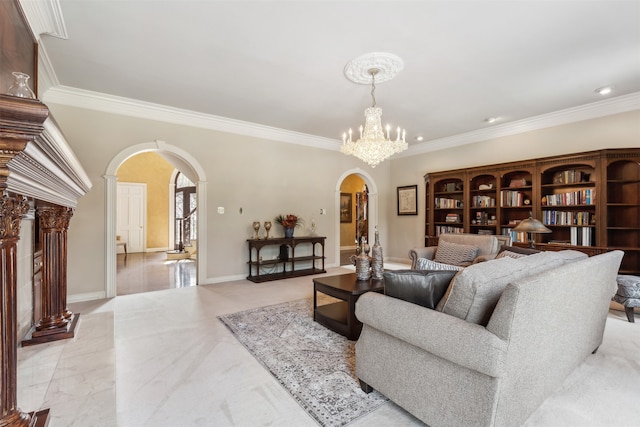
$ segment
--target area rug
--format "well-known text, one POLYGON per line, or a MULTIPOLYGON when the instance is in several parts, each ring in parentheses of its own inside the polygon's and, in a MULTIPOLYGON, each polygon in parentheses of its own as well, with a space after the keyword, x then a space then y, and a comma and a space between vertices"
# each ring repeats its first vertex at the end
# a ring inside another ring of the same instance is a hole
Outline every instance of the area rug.
POLYGON ((245 311, 218 317, 250 352, 284 387, 301 406, 322 426, 342 426, 376 409, 386 402, 386 398, 377 392, 366 394, 361 390, 355 374, 355 343, 313 321, 313 308, 311 299, 304 299, 245 311))

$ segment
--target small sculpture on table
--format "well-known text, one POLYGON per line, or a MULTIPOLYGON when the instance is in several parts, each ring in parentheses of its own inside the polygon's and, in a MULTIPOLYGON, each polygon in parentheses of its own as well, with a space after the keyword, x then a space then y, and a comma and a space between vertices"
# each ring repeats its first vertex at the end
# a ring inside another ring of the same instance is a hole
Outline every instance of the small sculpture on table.
POLYGON ((257 240, 259 239, 259 235, 260 223, 259 221, 254 221, 253 223, 254 235, 253 239, 257 240))
POLYGON ((271 221, 265 221, 264 223, 264 227, 266 231, 266 235, 265 239, 269 239, 269 232, 272 226, 272 225, 271 221))
POLYGON ((350 258, 350 260, 356 268, 356 279, 360 281, 369 280, 371 277, 371 259, 368 255, 370 250, 369 246, 366 241, 366 237, 363 237, 362 240, 363 241, 362 248, 357 256, 353 255, 350 258))
POLYGON ((376 224, 375 229, 375 242, 371 250, 371 267, 372 275, 373 279, 378 280, 384 279, 383 278, 384 269, 383 264, 383 252, 382 247, 379 240, 379 233, 376 224))

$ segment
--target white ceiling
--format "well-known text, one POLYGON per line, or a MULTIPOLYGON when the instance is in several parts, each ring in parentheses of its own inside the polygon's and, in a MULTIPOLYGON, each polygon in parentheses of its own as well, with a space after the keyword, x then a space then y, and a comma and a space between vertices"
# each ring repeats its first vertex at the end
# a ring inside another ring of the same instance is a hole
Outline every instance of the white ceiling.
POLYGON ((363 122, 363 110, 371 104, 370 87, 352 83, 342 73, 347 62, 368 52, 390 52, 404 59, 404 70, 392 81, 377 85, 376 99, 383 112, 383 122, 407 128, 407 139, 413 146, 418 135, 425 137, 424 147, 457 136, 511 124, 562 110, 577 111, 604 98, 593 91, 609 84, 615 87, 607 102, 631 98, 633 110, 640 106, 640 1, 214 1, 172 0, 166 1, 58 0, 67 39, 42 35, 41 46, 53 68, 54 84, 158 104, 326 138, 339 142, 342 132, 363 122), (500 117, 494 125, 484 122, 487 117, 500 117))

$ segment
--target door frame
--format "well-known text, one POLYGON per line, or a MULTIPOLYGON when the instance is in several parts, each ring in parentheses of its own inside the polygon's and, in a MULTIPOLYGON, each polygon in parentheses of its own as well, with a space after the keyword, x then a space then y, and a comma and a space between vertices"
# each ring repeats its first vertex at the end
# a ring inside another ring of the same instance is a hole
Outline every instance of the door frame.
POLYGON ((171 155, 181 161, 198 178, 195 182, 198 200, 197 212, 200 219, 198 225, 198 252, 196 272, 196 284, 203 283, 207 278, 207 187, 206 174, 199 163, 192 155, 180 148, 170 145, 163 141, 157 140, 153 142, 142 143, 126 148, 116 155, 108 165, 104 176, 105 182, 105 294, 107 298, 116 297, 116 206, 117 178, 116 173, 119 166, 129 158, 137 154, 150 151, 161 152, 171 155))

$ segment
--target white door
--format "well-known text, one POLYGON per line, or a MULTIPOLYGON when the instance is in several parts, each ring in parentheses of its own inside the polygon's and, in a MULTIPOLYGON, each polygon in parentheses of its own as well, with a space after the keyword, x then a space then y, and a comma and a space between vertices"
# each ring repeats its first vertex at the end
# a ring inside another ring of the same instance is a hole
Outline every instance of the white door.
POLYGON ((117 183, 117 216, 116 233, 127 244, 128 253, 143 252, 145 248, 146 190, 146 184, 142 183, 117 183))

